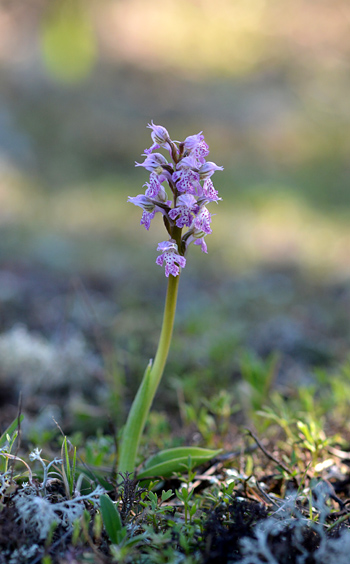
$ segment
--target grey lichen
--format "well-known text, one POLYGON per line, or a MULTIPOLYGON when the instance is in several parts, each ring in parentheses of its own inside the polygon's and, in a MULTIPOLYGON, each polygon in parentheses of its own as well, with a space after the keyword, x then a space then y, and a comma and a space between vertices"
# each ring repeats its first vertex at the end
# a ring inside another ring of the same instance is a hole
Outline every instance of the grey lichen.
POLYGON ((14 500, 15 505, 19 514, 19 519, 25 527, 32 531, 36 532, 38 538, 42 540, 46 538, 53 524, 61 525, 66 528, 72 526, 74 522, 81 517, 85 508, 84 501, 88 501, 91 503, 98 503, 99 496, 104 493, 104 489, 99 485, 94 491, 87 495, 81 495, 69 500, 65 500, 57 503, 52 503, 48 497, 42 497, 27 489, 19 491, 14 500))
POLYGON ((320 482, 312 491, 312 504, 313 512, 317 515, 317 519, 311 519, 305 516, 298 507, 298 496, 294 495, 287 498, 269 518, 258 523, 254 529, 254 537, 244 537, 240 542, 242 558, 236 564, 286 564, 290 562, 294 564, 329 564, 335 562, 339 564, 349 564, 350 546, 350 532, 349 528, 343 528, 336 536, 331 537, 327 532, 326 520, 330 513, 327 502, 330 497, 326 482, 320 482), (308 538, 313 540, 314 548, 311 552, 307 542, 308 538))
POLYGON ((0 377, 6 381, 11 379, 12 387, 15 383, 22 391, 22 395, 34 394, 38 389, 42 393, 64 388, 75 389, 79 390, 84 385, 91 380, 101 368, 99 360, 89 350, 83 337, 80 333, 76 333, 62 343, 56 343, 28 330, 25 325, 16 325, 10 330, 0 335, 0 377))

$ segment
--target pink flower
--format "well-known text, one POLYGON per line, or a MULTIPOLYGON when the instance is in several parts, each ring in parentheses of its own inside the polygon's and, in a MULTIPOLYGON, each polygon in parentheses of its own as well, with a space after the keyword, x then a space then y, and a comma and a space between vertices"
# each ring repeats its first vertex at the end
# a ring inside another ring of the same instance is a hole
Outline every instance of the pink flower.
POLYGON ((199 211, 194 220, 193 225, 196 230, 204 232, 206 234, 210 234, 212 231, 210 227, 211 217, 211 215, 207 208, 203 205, 199 210, 199 211))
POLYGON ((154 186, 146 184, 148 187, 146 190, 145 195, 141 194, 135 197, 128 197, 128 202, 140 207, 144 210, 141 218, 140 225, 144 225, 147 231, 149 230, 151 222, 157 212, 165 214, 168 209, 170 209, 171 201, 167 200, 167 195, 164 188, 160 183, 156 183, 156 179, 152 178, 153 174, 152 172, 151 179, 155 182, 154 186))
POLYGON ((145 184, 147 187, 146 193, 149 197, 153 198, 157 197, 162 188, 163 188, 160 181, 159 176, 157 173, 153 172, 150 175, 150 182, 145 184))
POLYGON ((205 157, 209 154, 209 148, 205 141, 204 142, 204 137, 201 132, 196 135, 193 135, 186 138, 184 142, 184 147, 186 151, 189 151, 202 165, 205 161, 205 157))
POLYGON ((178 197, 176 207, 169 211, 169 217, 174 220, 176 218, 176 226, 180 228, 186 226, 190 227, 192 223, 194 218, 193 213, 196 213, 198 210, 198 205, 196 200, 194 196, 190 194, 183 194, 178 197))
POLYGON ((179 192, 191 194, 196 195, 201 188, 199 180, 199 173, 195 171, 188 167, 184 167, 177 171, 172 174, 172 178, 176 184, 176 187, 179 192))
POLYGON ((208 201, 215 201, 217 202, 222 199, 218 196, 218 192, 215 189, 212 181, 210 178, 206 178, 203 184, 203 197, 208 199, 208 201))
POLYGON ((174 276, 178 276, 180 272, 180 267, 184 268, 186 264, 186 258, 178 254, 178 249, 177 245, 175 241, 171 239, 170 241, 164 241, 160 243, 157 248, 158 251, 163 251, 162 254, 157 257, 156 263, 162 267, 165 262, 165 274, 167 278, 170 274, 174 276))
POLYGON ((206 243, 204 239, 204 237, 202 237, 198 239, 194 242, 194 245, 201 246, 201 248, 202 252, 207 253, 207 247, 206 243))
POLYGON ((206 158, 209 153, 209 148, 204 139, 202 132, 187 137, 183 142, 172 141, 166 128, 151 121, 148 126, 151 130, 152 146, 144 152, 145 159, 143 163, 136 163, 136 166, 141 166, 150 172, 149 182, 145 183, 146 189, 145 194, 130 198, 128 200, 143 209, 141 223, 148 231, 152 220, 158 211, 162 213, 164 224, 170 239, 159 244, 157 249, 161 252, 156 261, 159 265, 165 264, 165 275, 177 276, 186 263, 184 255, 191 242, 200 247, 203 252, 207 253, 207 246, 204 238, 212 232, 211 225, 211 215, 206 206, 212 202, 217 202, 221 199, 211 180, 212 174, 224 168, 211 161, 206 162, 206 158), (172 193, 173 201, 169 200, 163 185, 166 181, 172 193), (169 151, 170 157, 169 162, 160 152, 153 152, 161 148, 169 151), (178 241, 178 246, 173 237, 178 241))

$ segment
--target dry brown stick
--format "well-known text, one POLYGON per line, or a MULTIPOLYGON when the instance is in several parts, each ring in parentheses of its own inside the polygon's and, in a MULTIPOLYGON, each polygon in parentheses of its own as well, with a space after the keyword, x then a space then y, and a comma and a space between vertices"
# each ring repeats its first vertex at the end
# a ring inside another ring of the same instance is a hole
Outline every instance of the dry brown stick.
POLYGON ((299 486, 297 479, 292 475, 292 471, 289 469, 287 465, 277 459, 273 454, 266 450, 266 449, 262 444, 258 438, 256 436, 250 429, 246 429, 249 434, 255 441, 258 446, 265 455, 268 458, 274 462, 284 470, 292 479, 298 488, 299 486))
POLYGON ((211 477, 222 464, 221 462, 217 462, 208 469, 203 474, 196 476, 196 480, 194 481, 190 490, 194 490, 195 489, 199 486, 201 482, 206 481, 210 481, 211 477))
POLYGON ((258 481, 257 479, 255 484, 257 488, 262 495, 268 502, 269 504, 279 508, 279 507, 278 503, 273 500, 263 489, 260 485, 258 481))
POLYGON ((327 446, 326 450, 331 454, 341 460, 349 460, 350 458, 350 452, 344 451, 335 447, 329 446, 327 446))

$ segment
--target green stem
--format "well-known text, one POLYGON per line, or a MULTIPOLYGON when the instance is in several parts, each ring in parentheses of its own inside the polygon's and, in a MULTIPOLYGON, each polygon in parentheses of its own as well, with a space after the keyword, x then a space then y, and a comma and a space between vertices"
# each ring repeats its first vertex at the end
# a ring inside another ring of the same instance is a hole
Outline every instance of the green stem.
POLYGON ((161 332, 157 351, 153 364, 151 360, 146 369, 142 381, 132 405, 122 435, 119 457, 118 472, 134 472, 135 468, 135 462, 141 436, 155 395, 163 373, 166 362, 171 341, 176 308, 177 297, 179 281, 180 276, 174 277, 170 275, 168 281, 168 286, 161 332))

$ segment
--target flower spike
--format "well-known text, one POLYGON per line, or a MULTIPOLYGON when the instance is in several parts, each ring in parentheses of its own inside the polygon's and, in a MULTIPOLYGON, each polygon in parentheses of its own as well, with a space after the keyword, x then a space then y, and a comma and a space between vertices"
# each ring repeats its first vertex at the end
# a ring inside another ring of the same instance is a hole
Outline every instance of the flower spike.
POLYGON ((181 142, 172 140, 166 128, 151 121, 148 127, 151 131, 152 146, 144 151, 145 160, 135 165, 143 167, 150 172, 149 182, 145 183, 146 189, 145 193, 134 197, 129 197, 128 201, 142 208, 141 224, 148 230, 152 220, 157 212, 161 212, 170 240, 160 243, 157 250, 162 252, 155 261, 159 266, 165 264, 165 276, 178 276, 181 268, 185 268, 186 262, 185 254, 191 242, 200 247, 203 252, 207 253, 207 246, 204 238, 213 231, 210 226, 212 216, 206 206, 213 202, 217 203, 221 200, 211 178, 216 171, 220 171, 224 169, 211 161, 206 161, 209 149, 202 132, 187 137, 181 142), (157 150, 164 149, 170 153, 171 163, 157 150), (167 183, 171 191, 173 200, 169 200, 163 184, 167 183), (183 232, 186 227, 187 231, 183 232))

